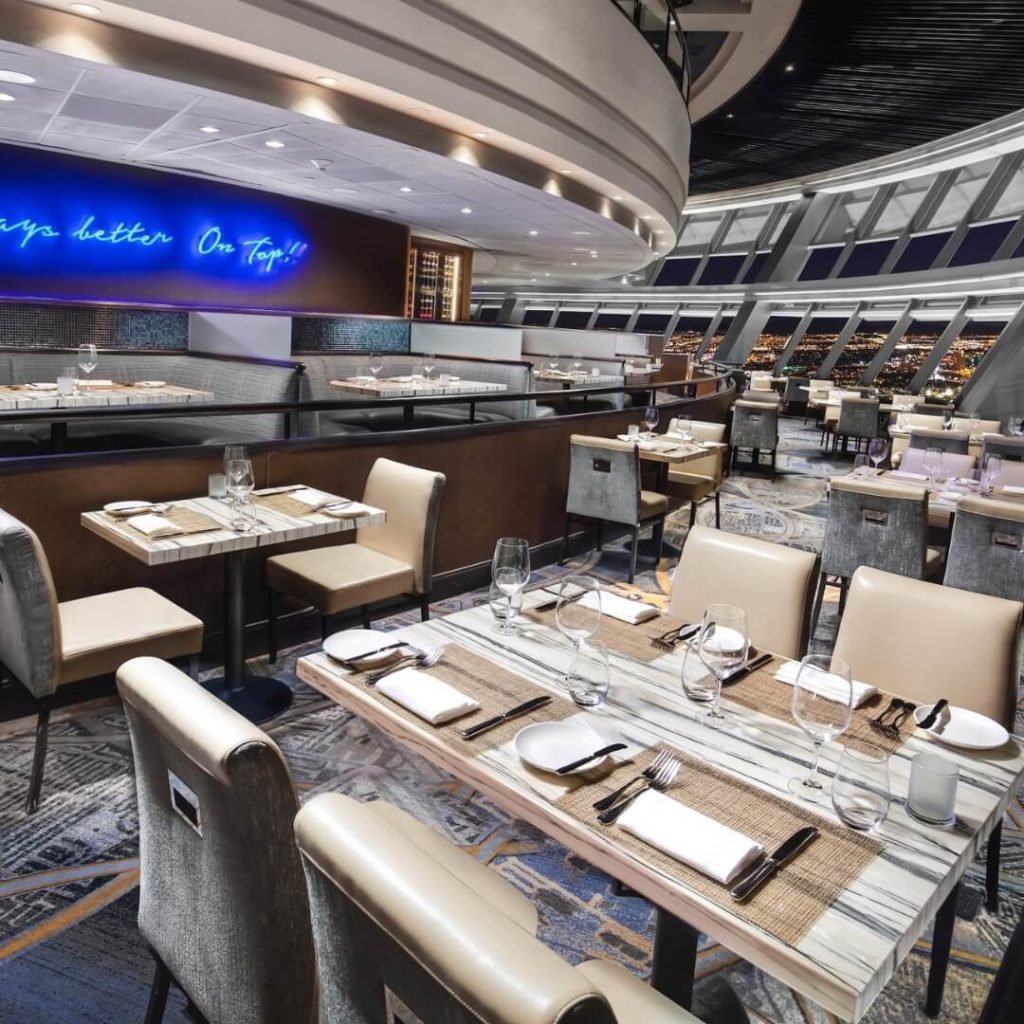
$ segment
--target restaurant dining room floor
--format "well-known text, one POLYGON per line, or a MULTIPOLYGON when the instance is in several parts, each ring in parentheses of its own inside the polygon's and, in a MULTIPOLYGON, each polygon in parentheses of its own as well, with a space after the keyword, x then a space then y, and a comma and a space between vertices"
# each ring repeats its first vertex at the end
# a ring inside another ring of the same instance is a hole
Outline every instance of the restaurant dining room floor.
MULTIPOLYGON (((137 931, 138 833, 129 736, 118 700, 111 698, 69 708, 54 717, 41 809, 30 818, 23 811, 33 740, 31 723, 23 720, 0 728, 0 1024, 115 1024, 142 1021, 152 974, 151 959, 137 931)), ((383 798, 406 808, 501 873, 531 898, 540 911, 540 938, 573 962, 597 956, 617 960, 644 976, 649 970, 654 911, 644 900, 613 896, 607 877, 561 847, 299 682, 293 674, 295 659, 315 646, 287 651, 275 671, 293 686, 296 701, 268 730, 285 753, 303 799, 322 791, 339 791, 361 799, 383 798)), ((723 486, 723 529, 817 550, 823 533, 826 477, 850 465, 821 455, 813 426, 786 419, 776 480, 738 468, 723 486)), ((942 1021, 975 1021, 1024 900, 1024 806, 1018 793, 1004 824, 1000 912, 991 914, 982 906, 984 864, 980 859, 968 873, 961 897, 942 1021)), ((705 940, 698 956, 699 979, 727 978, 742 1000, 752 1020, 796 1024, 836 1019, 716 944, 705 940)), ((864 1019, 872 1024, 926 1022, 921 1006, 928 964, 928 934, 924 935, 864 1019)), ((686 530, 688 508, 673 514, 660 567, 645 561, 635 589, 667 598, 672 568, 686 530)), ((571 565, 623 586, 628 566, 622 543, 571 565)), ((834 605, 826 605, 814 646, 827 651, 835 631, 834 605)), ((467 594, 434 605, 435 617, 469 606, 482 595, 467 594)), ((175 991, 164 1020, 187 1022, 183 999, 175 991)), ((394 628, 416 619, 411 612, 378 622, 378 628, 394 628)), ((535 572, 535 583, 567 571, 554 566, 535 572)), ((711 503, 699 512, 699 521, 714 524, 711 503)), ((253 661, 253 671, 267 671, 264 661, 253 661)))

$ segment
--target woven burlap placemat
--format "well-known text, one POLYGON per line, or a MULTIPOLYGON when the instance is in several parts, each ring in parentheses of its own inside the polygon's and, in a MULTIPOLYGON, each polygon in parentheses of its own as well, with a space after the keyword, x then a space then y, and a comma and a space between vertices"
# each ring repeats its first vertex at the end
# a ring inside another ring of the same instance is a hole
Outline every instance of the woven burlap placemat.
POLYGON ((679 751, 672 750, 684 765, 667 796, 759 842, 769 854, 798 829, 813 823, 822 834, 744 903, 732 901, 728 888, 634 837, 616 825, 604 826, 598 823, 593 803, 618 787, 649 764, 659 751, 650 749, 633 761, 622 765, 598 782, 583 786, 557 801, 558 808, 699 894, 791 946, 804 937, 822 913, 844 892, 882 850, 881 844, 865 835, 849 831, 801 806, 719 770, 679 751))
POLYGON ((271 511, 294 518, 299 518, 316 514, 318 510, 295 499, 286 493, 268 495, 253 495, 253 502, 271 511))
MULTIPOLYGON (((181 534, 193 534, 225 529, 222 525, 203 513, 183 507, 174 507, 161 516, 180 530, 181 534)), ((142 532, 133 529, 124 516, 115 516, 108 513, 103 513, 109 520, 129 529, 134 533, 142 536, 146 536, 142 532)), ((149 538, 152 539, 171 539, 167 538, 149 538)))
MULTIPOLYGON (((479 702, 479 709, 456 720, 436 727, 447 742, 462 753, 476 754, 501 745, 514 737, 519 730, 531 723, 562 720, 576 713, 579 709, 569 700, 556 696, 546 705, 528 714, 508 721, 469 741, 462 739, 461 731, 538 696, 549 695, 548 691, 510 670, 500 667, 493 661, 452 643, 445 648, 443 658, 437 665, 422 671, 449 684, 461 693, 479 702)), ((421 718, 368 685, 367 691, 377 696, 388 708, 407 720, 421 726, 428 724, 421 718)), ((354 675, 352 680, 360 680, 362 675, 354 675)))

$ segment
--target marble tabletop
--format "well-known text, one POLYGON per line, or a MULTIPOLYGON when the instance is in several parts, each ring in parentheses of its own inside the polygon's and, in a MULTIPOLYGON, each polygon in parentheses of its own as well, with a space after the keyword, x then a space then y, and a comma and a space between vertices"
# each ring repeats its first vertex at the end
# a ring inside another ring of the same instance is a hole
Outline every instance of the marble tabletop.
POLYGON ((102 407, 122 405, 190 403, 214 401, 215 395, 211 392, 192 389, 168 383, 157 387, 146 387, 135 384, 115 383, 110 386, 90 386, 79 388, 75 394, 62 396, 55 390, 37 390, 24 385, 0 385, 0 410, 17 410, 102 407))
MULTIPOLYGON (((232 511, 227 501, 206 497, 172 501, 173 506, 206 515, 219 525, 216 530, 157 539, 150 539, 123 520, 112 517, 101 511, 84 512, 80 517, 81 525, 146 564, 152 566, 274 545, 383 524, 387 517, 386 511, 369 506, 362 506, 359 516, 340 518, 323 513, 294 516, 275 511, 255 502, 256 530, 243 535, 231 527, 232 511)), ((298 485, 287 488, 270 488, 254 492, 254 497, 295 489, 298 485)))
MULTIPOLYGON (((893 807, 876 835, 884 849, 793 946, 742 920, 728 905, 712 902, 645 859, 566 814, 554 802, 577 783, 533 771, 521 763, 510 743, 470 756, 450 746, 428 723, 414 724, 397 714, 321 652, 298 660, 298 677, 346 708, 374 722, 387 733, 567 846, 570 850, 843 1019, 855 1022, 864 1014, 929 924, 1002 816, 1024 772, 1024 749, 1017 739, 987 757, 941 748, 961 768, 955 827, 934 829, 910 819, 904 807, 912 756, 936 748, 930 740, 912 735, 891 758, 893 807)), ((787 780, 808 770, 812 754, 810 742, 793 722, 776 720, 723 699, 727 719, 720 729, 709 729, 681 689, 682 653, 664 654, 648 665, 611 653, 612 687, 604 707, 578 713, 598 734, 645 748, 661 740, 790 801, 787 780)), ((555 693, 564 695, 563 677, 571 649, 556 631, 530 620, 522 622, 520 636, 509 639, 495 633, 492 614, 486 605, 398 631, 414 642, 459 644, 555 693)), ((842 748, 833 742, 824 748, 821 769, 831 777, 842 748)), ((802 805, 810 823, 818 813, 837 822, 830 805, 802 805)), ((527 594, 526 606, 541 599, 527 594)))
POLYGON ((507 390, 507 384, 472 380, 456 380, 445 383, 436 378, 416 378, 409 380, 400 380, 396 378, 386 378, 375 381, 359 378, 330 381, 330 385, 337 389, 376 398, 409 398, 443 396, 469 396, 477 394, 502 392, 507 390))

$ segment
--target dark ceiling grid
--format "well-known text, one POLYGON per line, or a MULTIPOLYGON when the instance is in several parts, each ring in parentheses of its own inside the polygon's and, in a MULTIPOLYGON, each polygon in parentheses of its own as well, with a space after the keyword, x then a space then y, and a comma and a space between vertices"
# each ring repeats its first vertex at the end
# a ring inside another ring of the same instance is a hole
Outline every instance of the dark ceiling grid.
POLYGON ((826 171, 926 143, 1024 108, 1024 0, 859 0, 855 4, 836 0, 804 0, 786 41, 765 68, 735 99, 693 127, 690 185, 693 196, 826 171))

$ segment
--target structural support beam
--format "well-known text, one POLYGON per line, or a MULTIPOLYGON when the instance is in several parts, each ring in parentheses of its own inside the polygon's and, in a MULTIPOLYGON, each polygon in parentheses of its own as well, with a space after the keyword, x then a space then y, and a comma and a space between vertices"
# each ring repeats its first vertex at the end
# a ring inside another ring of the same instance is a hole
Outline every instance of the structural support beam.
POLYGON ((852 337, 856 332, 863 317, 863 303, 858 303, 854 312, 842 329, 835 342, 816 372, 815 379, 824 380, 828 379, 837 362, 839 357, 852 337))
POLYGON ((957 403, 960 409, 982 417, 1005 420, 1020 413, 1020 395, 1024 389, 1024 362, 1021 358, 1020 346, 1024 337, 1024 305, 1010 320, 978 368, 962 390, 957 403))
POLYGON ((965 298, 945 329, 937 340, 931 351, 922 363, 910 384, 909 390, 914 394, 920 393, 968 322, 966 311, 969 305, 969 300, 965 298))
POLYGON ((913 302, 908 302, 901 314, 898 318, 881 346, 866 368, 860 381, 860 385, 867 385, 873 382, 882 368, 890 359, 898 344, 905 334, 913 320, 912 312, 913 302))
POLYGON ((716 356, 720 361, 741 365, 745 364, 765 325, 770 314, 770 303, 749 300, 742 304, 736 314, 724 338, 716 356))
POLYGON ((801 318, 798 324, 775 364, 772 372, 776 375, 780 375, 793 357, 804 337, 813 319, 815 306, 811 304, 801 318))

